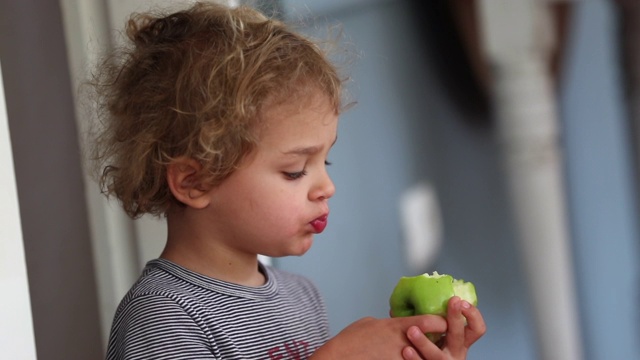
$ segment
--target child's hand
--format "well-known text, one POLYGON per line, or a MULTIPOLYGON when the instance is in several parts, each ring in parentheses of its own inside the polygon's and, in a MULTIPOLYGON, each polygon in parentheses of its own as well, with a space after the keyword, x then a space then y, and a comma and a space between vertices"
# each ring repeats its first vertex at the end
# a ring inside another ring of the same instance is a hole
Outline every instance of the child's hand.
MULTIPOLYGON (((315 352, 311 359, 338 359, 345 360, 350 359, 385 360, 402 359, 403 350, 417 345, 409 340, 406 335, 411 328, 418 329, 422 338, 427 341, 424 333, 430 332, 437 333, 443 333, 447 331, 447 322, 443 317, 434 315, 419 315, 417 316, 381 319, 365 318, 360 320, 347 327, 315 352)), ((431 344, 436 351, 443 352, 432 343, 431 344)), ((413 357, 419 359, 421 357, 413 357)))
POLYGON ((448 328, 444 337, 442 349, 425 337, 421 328, 411 326, 407 332, 407 336, 413 345, 403 348, 402 355, 405 360, 417 360, 421 359, 436 360, 465 360, 469 347, 481 337, 486 331, 486 326, 481 314, 477 308, 465 301, 460 300, 457 296, 449 299, 447 317, 448 328))

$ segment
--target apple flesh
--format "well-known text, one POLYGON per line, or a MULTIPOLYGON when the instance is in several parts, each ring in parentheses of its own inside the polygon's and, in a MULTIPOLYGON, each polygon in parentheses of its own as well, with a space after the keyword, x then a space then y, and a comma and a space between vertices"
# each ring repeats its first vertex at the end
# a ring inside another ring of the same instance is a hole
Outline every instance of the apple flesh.
POLYGON ((390 299, 390 305, 393 317, 400 317, 427 314, 446 316, 448 300, 455 295, 475 306, 477 305, 477 297, 474 285, 461 279, 454 279, 451 275, 434 273, 432 274, 426 274, 410 277, 402 277, 392 292, 390 299))

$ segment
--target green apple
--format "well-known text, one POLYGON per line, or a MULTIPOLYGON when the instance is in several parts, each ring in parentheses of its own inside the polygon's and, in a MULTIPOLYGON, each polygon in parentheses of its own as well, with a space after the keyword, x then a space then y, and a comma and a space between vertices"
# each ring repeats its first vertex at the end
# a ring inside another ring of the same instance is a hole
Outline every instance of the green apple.
POLYGON ((426 274, 410 277, 402 277, 392 292, 390 299, 390 306, 394 317, 400 317, 425 314, 431 314, 435 315, 446 316, 448 302, 451 297, 456 296, 474 305, 477 305, 477 296, 473 283, 462 280, 454 279, 451 275, 434 273, 432 274, 426 274))
MULTIPOLYGON (((476 306, 477 304, 477 297, 474 284, 460 279, 454 279, 451 275, 434 273, 432 275, 426 274, 410 277, 402 277, 394 289, 389 300, 392 314, 393 317, 399 317, 428 314, 446 316, 448 302, 451 297, 456 296, 476 306)), ((435 334, 427 333, 426 335, 432 342, 436 343, 442 338, 442 334, 435 334)))

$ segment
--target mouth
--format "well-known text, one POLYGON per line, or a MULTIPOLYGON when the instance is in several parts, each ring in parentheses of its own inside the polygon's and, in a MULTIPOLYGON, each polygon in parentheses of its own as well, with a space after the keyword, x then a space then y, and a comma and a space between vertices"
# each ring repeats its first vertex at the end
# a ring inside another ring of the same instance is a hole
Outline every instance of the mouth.
POLYGON ((312 227, 315 233, 321 233, 326 228, 328 220, 328 214, 325 214, 311 221, 310 224, 312 227))

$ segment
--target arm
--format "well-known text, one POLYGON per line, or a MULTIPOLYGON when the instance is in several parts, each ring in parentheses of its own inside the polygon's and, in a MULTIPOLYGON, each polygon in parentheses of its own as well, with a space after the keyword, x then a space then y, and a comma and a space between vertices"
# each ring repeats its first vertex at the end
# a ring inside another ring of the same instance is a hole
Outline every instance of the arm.
POLYGON ((343 360, 354 359, 383 360, 400 359, 402 351, 412 345, 406 335, 410 329, 417 328, 424 332, 420 334, 423 338, 425 332, 444 333, 447 329, 447 323, 443 317, 432 315, 423 315, 419 316, 380 319, 370 318, 364 318, 347 327, 315 352, 311 358, 312 360, 331 359, 339 359, 343 360))

